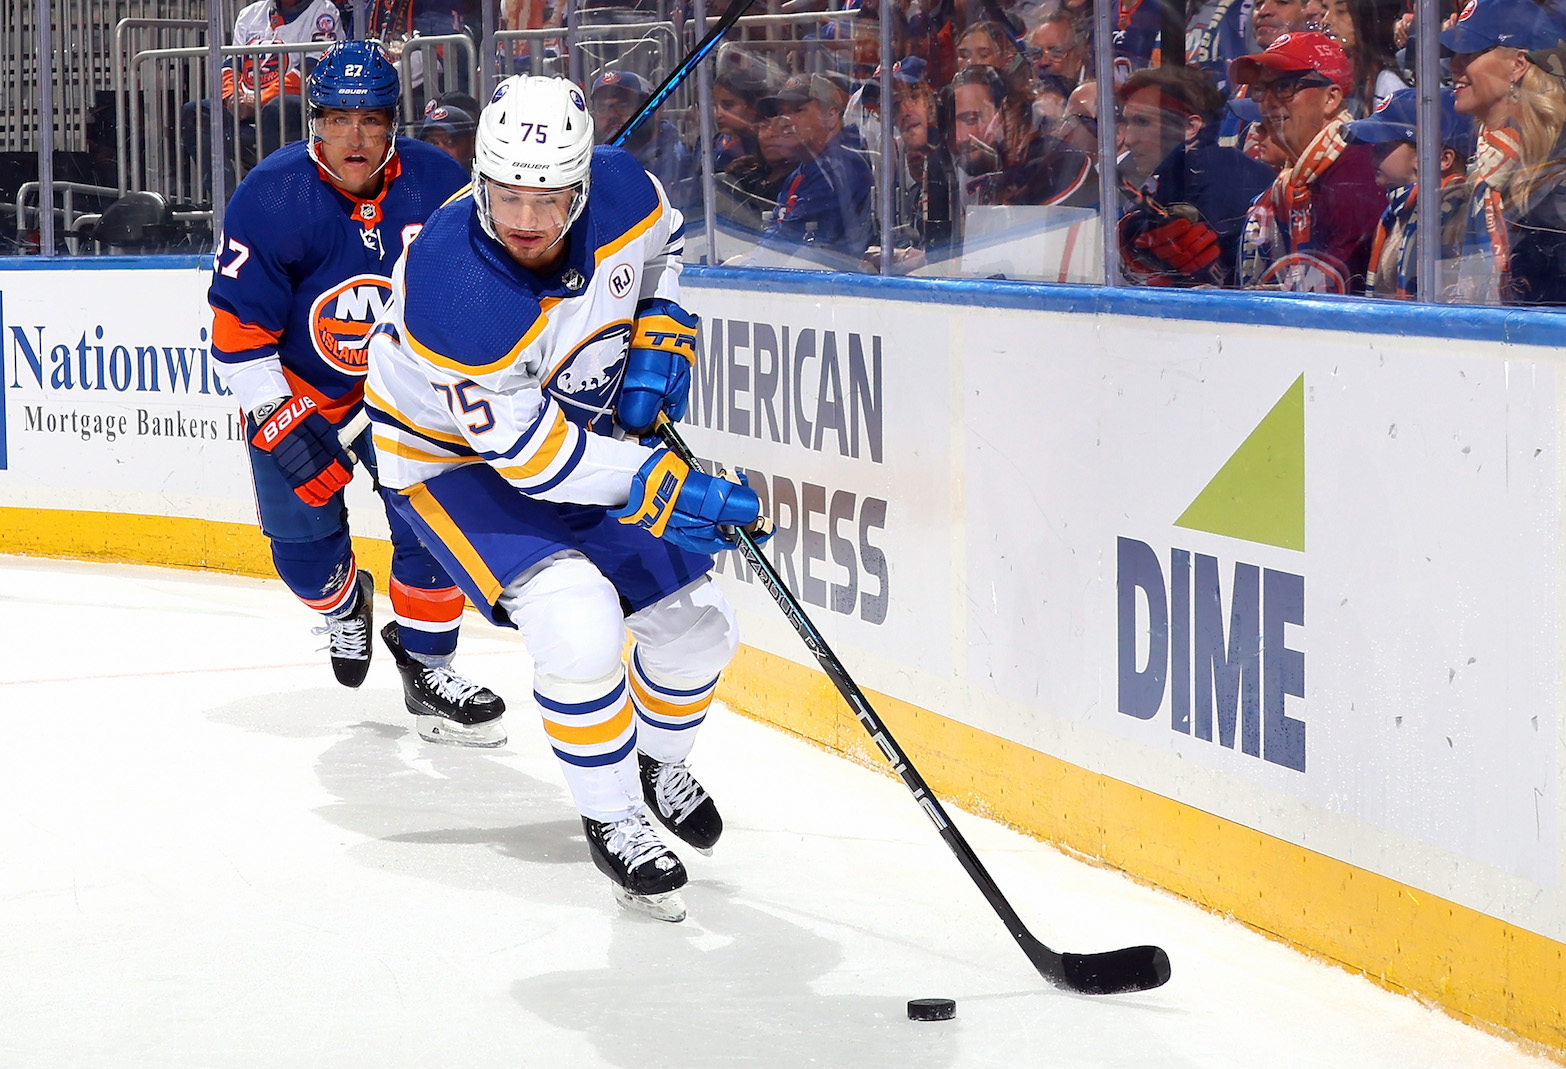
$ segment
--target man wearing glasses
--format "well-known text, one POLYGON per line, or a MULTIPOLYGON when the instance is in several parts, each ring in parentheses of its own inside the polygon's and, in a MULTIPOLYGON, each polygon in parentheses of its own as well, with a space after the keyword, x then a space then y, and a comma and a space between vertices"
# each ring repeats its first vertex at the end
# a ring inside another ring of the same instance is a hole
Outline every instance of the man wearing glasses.
POLYGON ((1323 33, 1307 32, 1279 35, 1265 51, 1239 58, 1231 65, 1231 82, 1248 86, 1271 138, 1287 158, 1271 188, 1259 197, 1249 213, 1240 252, 1240 286, 1301 292, 1362 293, 1375 229, 1386 204, 1386 194, 1376 185, 1374 160, 1368 146, 1347 144, 1342 127, 1351 117, 1343 105, 1353 79, 1353 64, 1339 43, 1323 33))
POLYGON ((1044 18, 1027 37, 1036 74, 1041 77, 1051 75, 1061 78, 1068 86, 1075 87, 1081 80, 1087 59, 1086 42, 1069 15, 1061 10, 1044 18))
MULTIPOLYGON (((357 458, 376 476, 377 459, 367 429, 346 450, 337 436, 363 410, 368 341, 376 316, 389 301, 391 268, 433 211, 468 181, 461 167, 444 151, 416 140, 396 141, 399 77, 377 42, 348 41, 329 48, 313 72, 308 95, 311 108, 307 138, 270 155, 241 181, 227 212, 208 296, 214 315, 212 346, 224 384, 243 410, 258 513, 279 576, 307 608, 320 614, 334 676, 344 686, 357 687, 366 679, 371 657, 373 580, 355 562, 343 493, 357 458)), ((450 670, 465 597, 383 493, 393 546, 389 594, 396 619, 381 632, 402 675, 405 703, 422 737, 430 741, 489 747, 505 743, 501 699, 450 670)))

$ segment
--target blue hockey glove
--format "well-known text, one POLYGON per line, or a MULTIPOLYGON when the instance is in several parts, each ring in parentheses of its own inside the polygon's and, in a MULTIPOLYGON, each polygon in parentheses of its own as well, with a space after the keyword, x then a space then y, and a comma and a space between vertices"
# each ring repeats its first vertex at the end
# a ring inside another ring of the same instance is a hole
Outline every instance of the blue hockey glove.
POLYGON ((314 400, 307 396, 296 396, 272 407, 260 406, 250 418, 251 442, 255 447, 271 454, 294 491, 305 503, 319 508, 329 502, 352 478, 352 463, 344 452, 331 425, 320 413, 314 400))
POLYGON ((687 410, 690 385, 690 374, 696 358, 696 332, 699 319, 669 300, 653 299, 640 304, 626 362, 626 369, 617 407, 617 421, 629 432, 640 435, 649 432, 656 422, 660 411, 668 413, 670 419, 679 420, 687 410))
MULTIPOLYGON (((634 525, 691 552, 708 555, 734 548, 734 542, 723 528, 762 526, 759 499, 742 474, 738 481, 707 475, 690 467, 672 451, 662 448, 646 461, 633 478, 627 505, 610 513, 622 523, 634 525)), ((770 529, 758 529, 758 542, 770 536, 770 529)))

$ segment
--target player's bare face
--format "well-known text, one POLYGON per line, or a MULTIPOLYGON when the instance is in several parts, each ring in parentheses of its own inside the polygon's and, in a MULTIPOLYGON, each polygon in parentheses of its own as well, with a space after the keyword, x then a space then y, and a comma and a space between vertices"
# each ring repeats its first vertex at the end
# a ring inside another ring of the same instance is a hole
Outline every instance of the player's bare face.
POLYGON ((553 270, 565 256, 567 248, 563 238, 573 199, 578 194, 572 189, 530 190, 494 182, 486 182, 486 192, 491 219, 497 236, 515 262, 531 271, 543 273, 553 270))
POLYGON ((367 199, 378 192, 382 182, 382 167, 388 151, 392 132, 392 118, 385 110, 337 109, 327 108, 315 118, 314 131, 320 142, 317 151, 324 166, 334 177, 334 184, 351 195, 367 199))

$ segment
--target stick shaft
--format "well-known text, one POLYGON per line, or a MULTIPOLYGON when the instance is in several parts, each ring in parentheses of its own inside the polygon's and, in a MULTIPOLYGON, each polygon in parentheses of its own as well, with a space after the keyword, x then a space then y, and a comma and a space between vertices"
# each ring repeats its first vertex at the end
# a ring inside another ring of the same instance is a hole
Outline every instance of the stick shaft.
MULTIPOLYGON (((952 824, 944 809, 862 692, 748 531, 736 528, 734 532, 737 548, 856 716, 972 879, 1015 939, 1029 952, 1028 940, 1036 943, 962 833, 952 824)), ((664 443, 692 467, 697 467, 697 460, 672 423, 663 420, 657 430, 664 443)))
POLYGON ((738 20, 753 4, 755 0, 735 0, 715 25, 694 47, 681 63, 663 80, 635 113, 627 119, 607 143, 614 146, 621 146, 636 130, 692 72, 738 20))

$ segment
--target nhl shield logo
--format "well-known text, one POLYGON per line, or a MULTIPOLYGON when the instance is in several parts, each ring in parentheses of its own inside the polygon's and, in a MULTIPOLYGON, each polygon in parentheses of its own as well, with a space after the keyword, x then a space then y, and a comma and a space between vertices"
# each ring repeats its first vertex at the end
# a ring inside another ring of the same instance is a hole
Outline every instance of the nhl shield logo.
POLYGON ((377 217, 378 213, 375 204, 368 202, 361 202, 358 209, 358 214, 362 219, 372 221, 377 217))
POLYGON ((634 282, 634 271, 628 263, 621 263, 614 267, 609 278, 609 286, 614 298, 624 298, 630 290, 634 282))
POLYGON ((566 271, 562 277, 562 283, 566 289, 575 291, 582 289, 585 285, 585 279, 581 272, 574 268, 571 268, 566 271))

